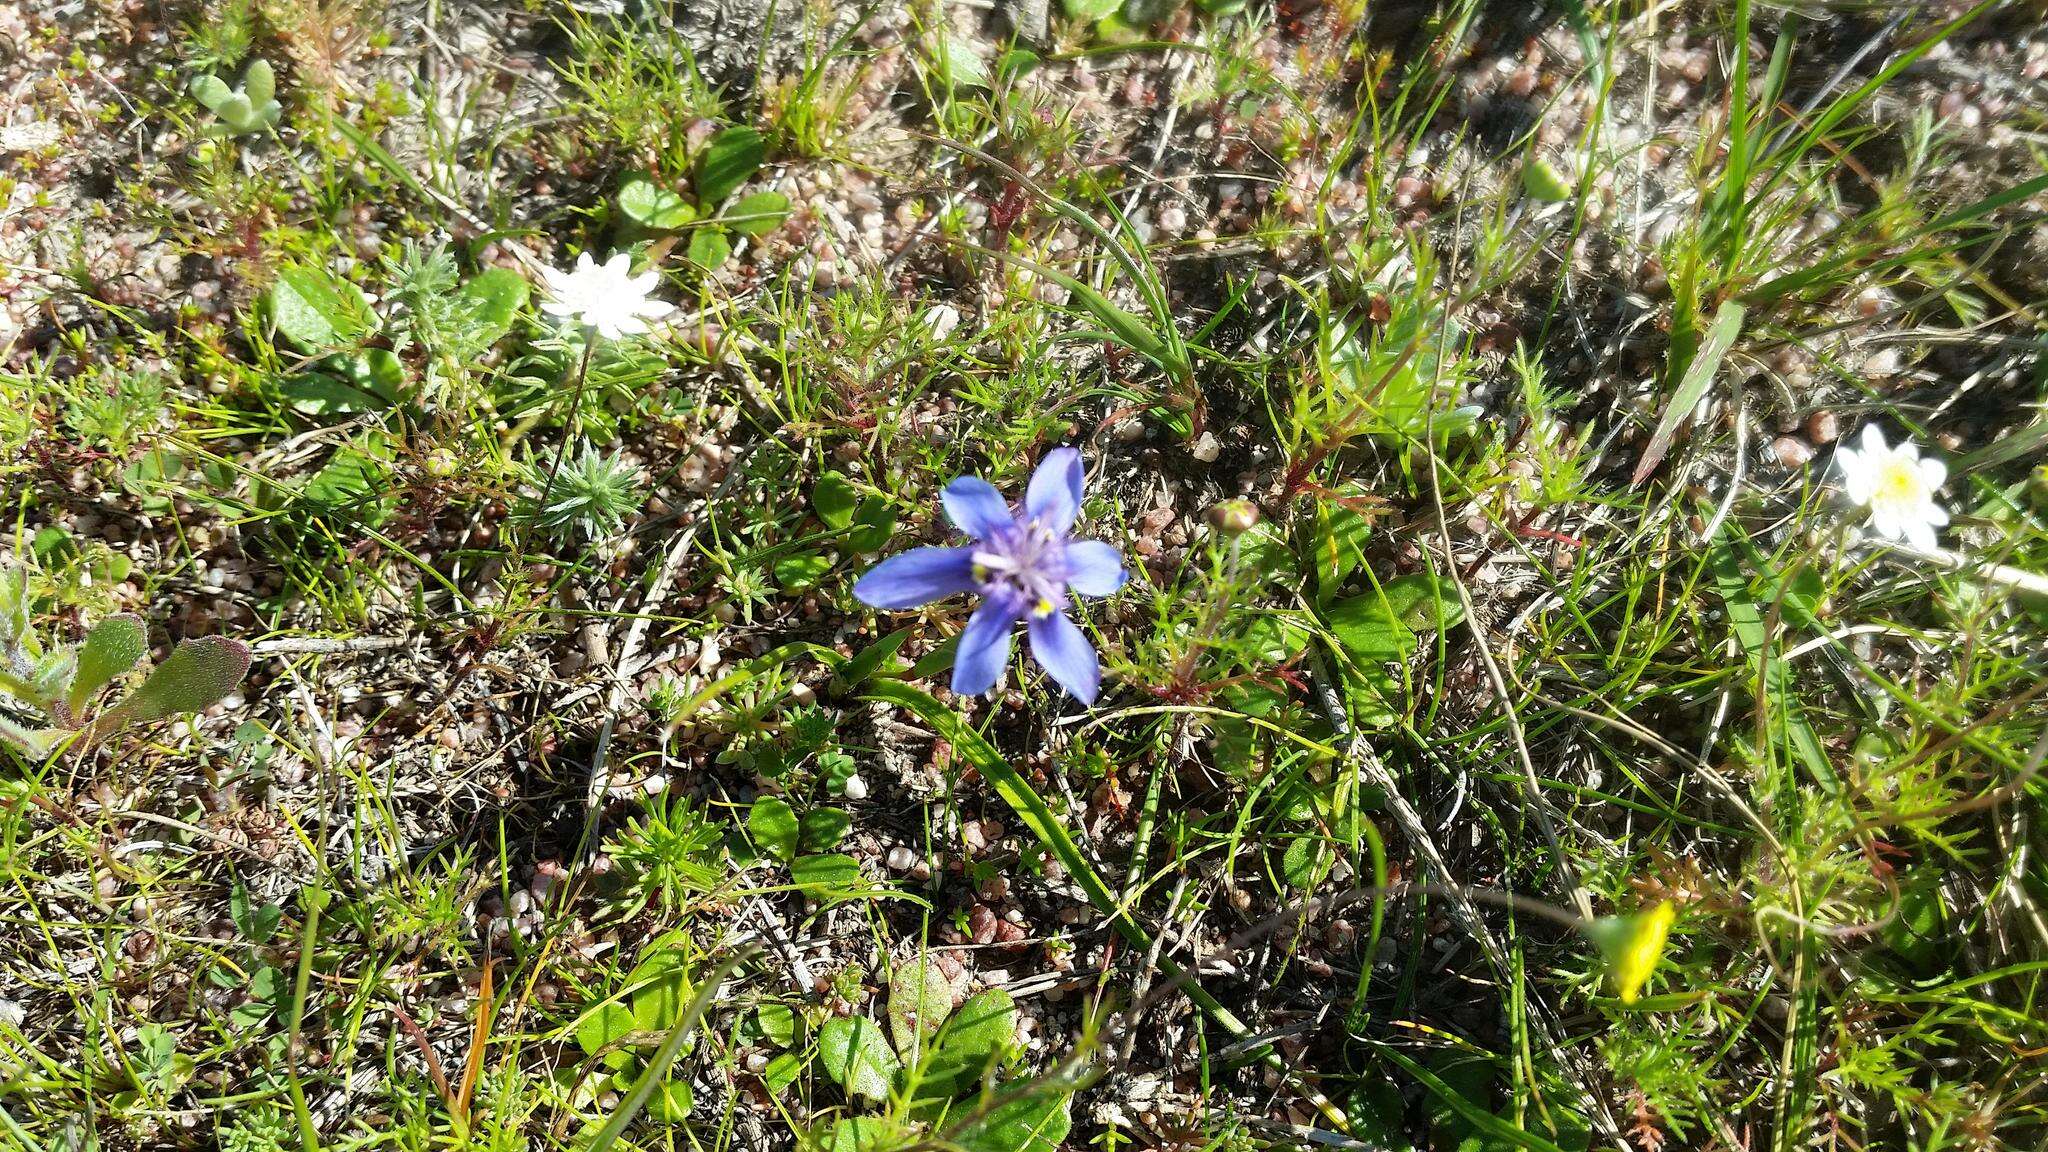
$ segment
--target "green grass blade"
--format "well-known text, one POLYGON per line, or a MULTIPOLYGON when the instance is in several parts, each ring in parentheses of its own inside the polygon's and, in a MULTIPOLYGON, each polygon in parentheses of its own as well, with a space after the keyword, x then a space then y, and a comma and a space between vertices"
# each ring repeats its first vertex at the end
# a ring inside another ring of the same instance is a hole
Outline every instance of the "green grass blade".
MULTIPOLYGON (((1740 299, 1752 305, 1775 301, 1853 271, 1866 276, 1881 273, 1929 256, 1928 250, 1915 246, 1872 260, 1876 250, 1868 245, 1860 245, 1812 267, 1773 278, 1743 294, 1740 299)), ((1919 238, 1931 237, 1973 223, 2002 209, 2025 201, 2048 190, 2048 173, 1997 192, 1929 223, 1918 232, 1919 238)))
POLYGON ((1721 305, 1705 338, 1686 370, 1651 440, 1644 450, 1631 479, 1632 485, 1641 485, 1653 473, 1664 457, 1679 427, 1688 419, 1712 382, 1722 360, 1740 332, 1746 311, 1739 303, 1728 301, 1721 305))
POLYGON ((1439 1077, 1417 1062, 1390 1046, 1377 1041, 1368 1041, 1378 1053, 1424 1085, 1428 1091, 1456 1111, 1465 1119, 1495 1139, 1535 1152, 1565 1152, 1559 1145, 1514 1125, 1467 1099, 1439 1077))
POLYGON ((1791 749, 1817 781, 1831 792, 1838 790, 1839 781, 1817 734, 1794 707, 1787 666, 1775 659, 1764 614, 1751 592, 1751 581, 1730 538, 1732 526, 1714 539, 1706 554, 1711 578, 1728 612, 1730 625, 1745 655, 1760 666, 1761 690, 1765 698, 1758 706, 1770 706, 1791 749))

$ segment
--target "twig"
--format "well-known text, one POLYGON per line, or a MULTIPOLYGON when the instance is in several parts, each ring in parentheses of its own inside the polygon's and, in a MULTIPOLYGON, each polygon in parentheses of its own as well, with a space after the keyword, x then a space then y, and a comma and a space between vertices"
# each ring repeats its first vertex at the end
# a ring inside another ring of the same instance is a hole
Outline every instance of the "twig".
POLYGON ((252 655, 259 656, 323 654, 336 654, 386 650, 404 647, 412 638, 407 636, 365 636, 348 638, 304 637, 285 637, 256 641, 251 645, 252 655))
POLYGON ((2040 574, 2009 566, 1990 562, 1941 548, 1926 550, 1905 543, 1883 541, 1866 536, 1856 541, 1857 545, 1881 558, 1896 560, 1901 555, 1924 561, 1950 571, 2000 584, 2013 591, 2035 596, 2048 597, 2048 578, 2040 574))

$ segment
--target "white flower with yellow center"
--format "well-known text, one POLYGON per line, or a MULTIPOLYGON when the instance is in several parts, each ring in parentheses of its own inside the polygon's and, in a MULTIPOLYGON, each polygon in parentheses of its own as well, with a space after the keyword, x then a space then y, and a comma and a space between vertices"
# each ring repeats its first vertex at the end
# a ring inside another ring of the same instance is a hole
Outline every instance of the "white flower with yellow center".
POLYGON ((1890 447, 1876 425, 1867 425, 1861 436, 1861 449, 1838 447, 1834 460, 1847 495, 1853 501, 1870 509, 1870 528, 1881 537, 1904 542, 1923 551, 1937 551, 1936 528, 1949 523, 1950 515, 1934 499, 1946 476, 1946 466, 1938 460, 1920 457, 1918 448, 1909 441, 1890 447))
POLYGON ((669 315, 674 305, 650 298, 659 281, 659 273, 651 271, 631 276, 631 258, 626 252, 615 253, 601 266, 586 252, 579 255, 572 272, 542 269, 545 292, 550 298, 541 305, 546 313, 588 328, 605 339, 616 340, 629 335, 646 334, 650 322, 669 315))

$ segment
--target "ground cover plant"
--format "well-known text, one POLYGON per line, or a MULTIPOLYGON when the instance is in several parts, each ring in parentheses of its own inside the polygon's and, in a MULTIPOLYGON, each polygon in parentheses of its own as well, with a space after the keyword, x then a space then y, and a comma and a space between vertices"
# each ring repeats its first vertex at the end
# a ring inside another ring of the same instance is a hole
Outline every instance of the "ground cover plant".
POLYGON ((0 1146, 27 1149, 969 1149, 2028 1149, 2047 1144, 2048 422, 2047 35, 2040 3, 986 0, 982 2, 66 0, 0 7, 0 1125, 0 1146))

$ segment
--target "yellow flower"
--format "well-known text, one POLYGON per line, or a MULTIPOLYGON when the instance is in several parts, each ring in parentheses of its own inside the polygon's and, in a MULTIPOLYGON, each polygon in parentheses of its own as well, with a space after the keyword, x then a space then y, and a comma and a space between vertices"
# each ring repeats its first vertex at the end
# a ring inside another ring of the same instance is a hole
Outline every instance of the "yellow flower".
POLYGON ((1676 906, 1669 901, 1661 901, 1647 909, 1631 915, 1602 917, 1589 932, 1606 961, 1610 986, 1623 1004, 1634 1004, 1664 955, 1670 929, 1676 918, 1676 906))

